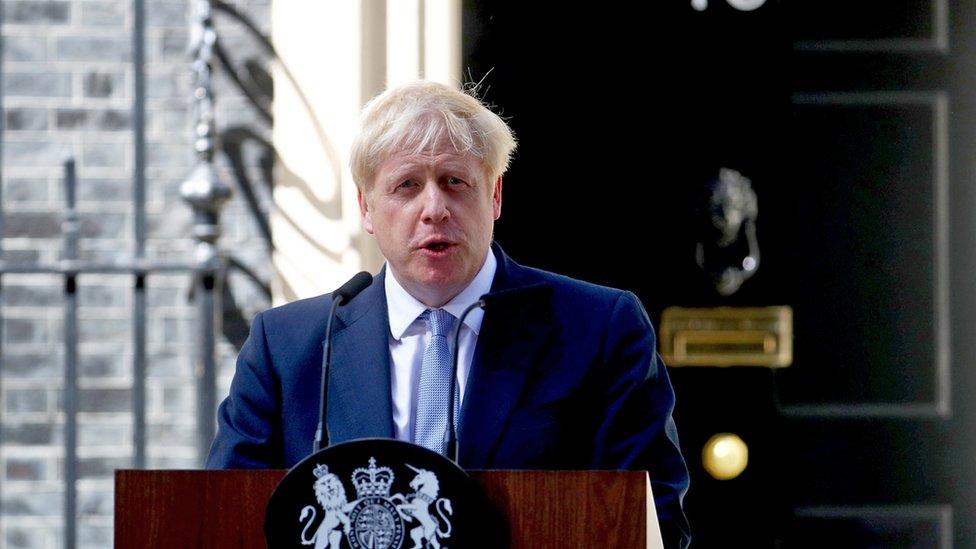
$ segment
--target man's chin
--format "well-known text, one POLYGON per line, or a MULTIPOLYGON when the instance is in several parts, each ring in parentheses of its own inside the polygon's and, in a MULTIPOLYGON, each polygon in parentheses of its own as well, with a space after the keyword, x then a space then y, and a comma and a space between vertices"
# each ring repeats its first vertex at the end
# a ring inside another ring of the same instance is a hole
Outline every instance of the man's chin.
POLYGON ((459 287, 463 288, 464 282, 458 275, 457 271, 451 272, 438 272, 434 273, 428 272, 417 281, 429 291, 443 290, 448 291, 459 287))
POLYGON ((471 280, 464 280, 458 268, 454 269, 430 269, 426 270, 418 276, 412 277, 409 286, 405 284, 404 288, 417 299, 432 307, 440 307, 458 294, 469 284, 471 280))

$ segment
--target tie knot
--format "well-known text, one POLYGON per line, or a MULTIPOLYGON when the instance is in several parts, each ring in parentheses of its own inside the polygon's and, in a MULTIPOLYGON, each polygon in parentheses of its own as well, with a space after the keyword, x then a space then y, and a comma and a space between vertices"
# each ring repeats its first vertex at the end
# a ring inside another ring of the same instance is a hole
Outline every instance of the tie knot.
POLYGON ((428 329, 433 336, 447 336, 454 325, 455 317, 450 313, 442 309, 427 309, 421 316, 424 320, 428 329))

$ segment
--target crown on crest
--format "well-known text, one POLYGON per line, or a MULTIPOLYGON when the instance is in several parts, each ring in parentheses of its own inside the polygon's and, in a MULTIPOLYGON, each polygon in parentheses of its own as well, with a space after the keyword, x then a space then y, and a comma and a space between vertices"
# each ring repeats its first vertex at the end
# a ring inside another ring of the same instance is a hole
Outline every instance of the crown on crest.
POLYGON ((371 457, 369 461, 369 468, 356 468, 351 476, 359 498, 374 496, 388 497, 394 478, 394 474, 391 468, 385 467, 376 467, 376 463, 375 458, 371 457))
POLYGON ((328 465, 318 464, 313 471, 314 476, 318 479, 323 477, 329 474, 328 465))

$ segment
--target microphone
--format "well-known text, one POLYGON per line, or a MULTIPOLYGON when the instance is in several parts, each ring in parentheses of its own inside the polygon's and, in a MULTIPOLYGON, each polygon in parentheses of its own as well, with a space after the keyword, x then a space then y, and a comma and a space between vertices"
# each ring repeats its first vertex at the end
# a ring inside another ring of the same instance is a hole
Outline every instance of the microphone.
POLYGON ((352 278, 333 292, 333 299, 347 302, 351 300, 372 283, 373 278, 371 274, 365 271, 363 271, 353 276, 352 278))
POLYGON ((323 355, 320 400, 319 421, 315 436, 313 453, 318 451, 329 444, 330 438, 326 419, 327 405, 328 376, 331 362, 331 348, 332 326, 336 311, 339 306, 350 301, 371 284, 373 279, 372 275, 364 271, 357 274, 333 292, 333 298, 326 326, 326 337, 323 343, 323 355))
POLYGON ((457 431, 455 419, 456 412, 454 408, 455 399, 453 398, 457 387, 457 381, 459 361, 459 339, 463 322, 467 315, 476 309, 483 308, 492 301, 493 295, 486 294, 467 307, 460 316, 459 321, 454 333, 453 368, 454 373, 451 377, 448 400, 448 411, 447 415, 448 427, 445 432, 445 439, 446 456, 457 465, 458 459, 457 431))
POLYGON ((459 361, 459 343, 460 333, 464 320, 469 313, 478 308, 494 307, 500 302, 506 301, 517 296, 523 296, 529 293, 550 293, 552 288, 542 282, 521 288, 497 291, 484 294, 475 302, 468 306, 462 313, 459 319, 458 325, 454 333, 453 369, 454 374, 451 378, 448 403, 448 425, 444 438, 446 450, 446 456, 457 464, 458 460, 458 451, 457 430, 454 419, 456 412, 454 408, 454 400, 453 396, 457 386, 457 380, 459 361))

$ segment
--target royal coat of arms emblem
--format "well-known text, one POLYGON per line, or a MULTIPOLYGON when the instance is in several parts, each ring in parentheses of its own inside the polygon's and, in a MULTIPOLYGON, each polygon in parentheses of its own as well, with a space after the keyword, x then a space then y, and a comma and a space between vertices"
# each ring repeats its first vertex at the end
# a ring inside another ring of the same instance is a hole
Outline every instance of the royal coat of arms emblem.
POLYGON ((437 476, 431 471, 405 464, 415 475, 408 485, 413 492, 408 494, 390 494, 396 475, 390 467, 378 466, 374 457, 370 457, 368 466, 355 469, 350 478, 356 492, 356 499, 349 502, 341 478, 330 471, 327 465, 317 464, 313 470, 314 480, 312 487, 317 505, 307 505, 302 508, 298 520, 304 526, 301 532, 301 543, 319 549, 341 549, 343 538, 352 549, 397 549, 402 548, 407 528, 413 549, 430 548, 446 548, 442 541, 451 536, 452 526, 450 518, 453 513, 451 499, 439 497, 439 482, 437 476), (317 527, 312 528, 321 513, 317 527))

